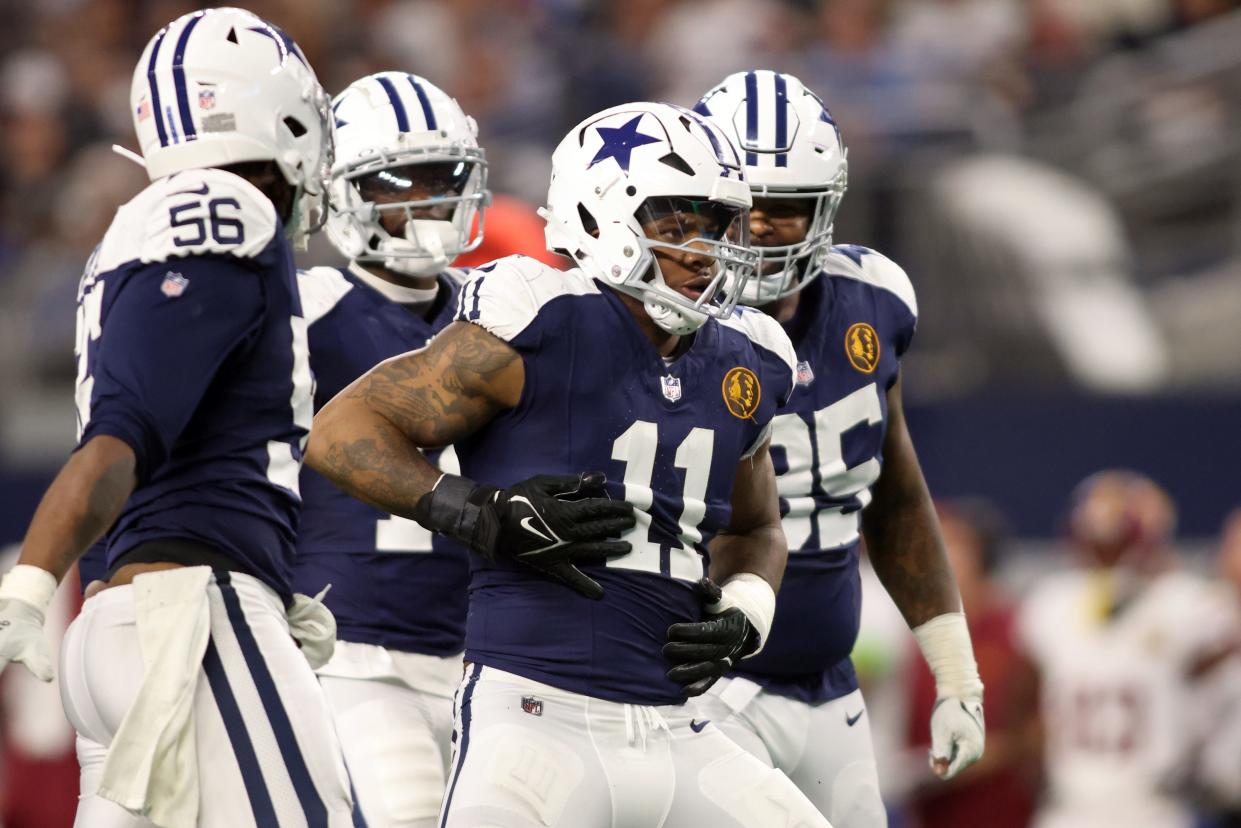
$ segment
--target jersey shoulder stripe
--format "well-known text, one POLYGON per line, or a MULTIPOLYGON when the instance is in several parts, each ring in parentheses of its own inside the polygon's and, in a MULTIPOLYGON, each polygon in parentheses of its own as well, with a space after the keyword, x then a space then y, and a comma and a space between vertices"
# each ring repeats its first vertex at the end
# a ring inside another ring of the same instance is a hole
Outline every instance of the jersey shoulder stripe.
POLYGON ((832 246, 821 267, 822 274, 851 278, 890 292, 899 298, 916 320, 918 312, 915 290, 906 272, 892 260, 872 249, 855 245, 832 246))
POLYGON ((580 270, 561 271, 530 257, 513 255, 470 270, 469 278, 460 293, 455 319, 477 324, 505 341, 512 341, 531 325, 545 305, 555 299, 565 296, 583 296, 600 293, 600 287, 580 270))
POLYGON ((219 255, 251 260, 264 252, 275 237, 279 223, 272 202, 249 182, 225 170, 201 169, 182 172, 157 180, 119 209, 96 253, 92 265, 93 273, 105 273, 133 260, 148 264, 194 256, 219 255))
POLYGON ((343 298, 352 290, 353 286, 337 268, 322 266, 298 271, 297 278, 304 316, 308 325, 312 325, 332 311, 343 298))
POLYGON ((719 320, 723 327, 739 332, 757 346, 773 354, 787 367, 789 380, 788 393, 796 386, 796 378, 798 358, 793 345, 784 328, 772 317, 760 310, 738 306, 729 318, 719 320))

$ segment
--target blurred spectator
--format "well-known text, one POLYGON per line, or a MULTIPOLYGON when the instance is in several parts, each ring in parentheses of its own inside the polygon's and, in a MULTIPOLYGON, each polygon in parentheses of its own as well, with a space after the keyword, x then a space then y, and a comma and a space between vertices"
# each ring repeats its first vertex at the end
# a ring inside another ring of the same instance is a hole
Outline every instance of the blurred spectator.
POLYGON ((929 724, 935 701, 934 677, 915 651, 910 659, 908 743, 923 761, 919 779, 908 802, 911 828, 953 828, 988 825, 1025 828, 1033 815, 1039 763, 1034 672, 1016 636, 1016 603, 995 581, 996 568, 1005 553, 1006 535, 1002 517, 986 502, 975 498, 936 502, 948 555, 959 587, 985 691, 986 715, 986 748, 983 758, 947 784, 933 777, 924 760, 929 748, 929 724))
POLYGON ((1035 824, 1041 828, 1189 828, 1195 824, 1187 779, 1196 749, 1196 707, 1204 668, 1231 638, 1236 628, 1235 610, 1210 583, 1179 568, 1172 542, 1177 513, 1168 495, 1152 480, 1134 472, 1110 470, 1089 477, 1074 490, 1068 520, 1068 537, 1079 566, 1043 579, 1025 601, 1020 622, 1021 634, 1038 666, 1048 789, 1035 824))

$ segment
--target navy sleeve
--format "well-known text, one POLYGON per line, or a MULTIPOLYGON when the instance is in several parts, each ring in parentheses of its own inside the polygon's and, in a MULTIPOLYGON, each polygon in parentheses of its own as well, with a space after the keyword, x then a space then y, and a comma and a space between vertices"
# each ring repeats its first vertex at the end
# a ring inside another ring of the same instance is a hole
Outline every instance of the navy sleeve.
POLYGON ((246 343, 259 326, 266 306, 261 275, 244 262, 230 257, 194 257, 152 264, 132 274, 120 285, 120 293, 108 301, 96 356, 90 367, 94 383, 90 416, 78 447, 98 435, 111 435, 128 443, 136 455, 139 486, 162 465, 227 356, 246 343), (168 278, 179 275, 180 292, 164 290, 168 278))

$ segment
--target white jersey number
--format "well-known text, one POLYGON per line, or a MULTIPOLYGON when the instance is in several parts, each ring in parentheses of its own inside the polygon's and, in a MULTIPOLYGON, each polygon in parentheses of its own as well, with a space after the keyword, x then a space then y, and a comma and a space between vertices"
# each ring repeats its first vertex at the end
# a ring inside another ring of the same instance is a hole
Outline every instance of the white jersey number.
MULTIPOLYGON (((650 512, 654 495, 652 488, 655 461, 659 440, 657 423, 637 420, 615 440, 611 458, 625 464, 624 498, 635 507, 636 525, 622 537, 631 543, 632 551, 623 557, 609 561, 608 566, 657 573, 661 571, 661 547, 648 539, 652 518, 650 512)), ((706 497, 714 445, 714 433, 711 429, 693 428, 675 452, 674 467, 684 470, 683 509, 678 521, 680 547, 669 550, 670 576, 683 580, 696 581, 702 577, 702 560, 693 545, 702 541, 702 534, 698 527, 706 516, 706 497)))
POLYGON ((883 412, 877 384, 870 383, 816 412, 812 426, 795 413, 779 414, 773 420, 772 446, 783 447, 789 469, 777 479, 779 495, 788 501, 789 510, 784 519, 784 528, 791 553, 800 550, 809 538, 816 522, 819 532, 819 547, 831 550, 857 540, 860 511, 871 501, 870 488, 880 475, 881 464, 874 456, 855 466, 848 467, 844 458, 843 434, 860 424, 877 425, 883 423, 883 412), (842 501, 842 506, 817 510, 813 490, 816 468, 822 490, 833 499, 842 501), (844 515, 841 508, 852 499, 859 508, 844 515))
POLYGON ((293 423, 305 431, 298 441, 298 453, 294 453, 292 444, 284 441, 267 441, 268 456, 267 477, 270 482, 299 495, 298 477, 300 472, 302 452, 304 451, 313 419, 313 379, 310 368, 307 319, 293 315, 290 319, 292 338, 292 364, 290 405, 293 415, 293 423))

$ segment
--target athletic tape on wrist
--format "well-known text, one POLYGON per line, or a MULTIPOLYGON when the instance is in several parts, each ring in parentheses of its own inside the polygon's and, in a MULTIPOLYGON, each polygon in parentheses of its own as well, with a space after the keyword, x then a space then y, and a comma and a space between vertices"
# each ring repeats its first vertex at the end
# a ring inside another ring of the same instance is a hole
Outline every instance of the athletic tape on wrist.
POLYGON ((979 676, 965 617, 961 611, 939 615, 913 629, 921 651, 936 680, 937 697, 981 698, 983 687, 979 676))
POLYGON ((763 649, 774 619, 775 607, 775 592, 769 583, 759 575, 752 573, 740 573, 729 579, 721 588, 722 596, 720 601, 707 607, 710 613, 719 613, 733 607, 740 609, 759 635, 759 646, 747 658, 755 655, 763 649))
POLYGON ((46 570, 32 565, 18 564, 0 580, 0 598, 10 598, 20 600, 44 612, 50 604, 57 588, 56 576, 46 570))

